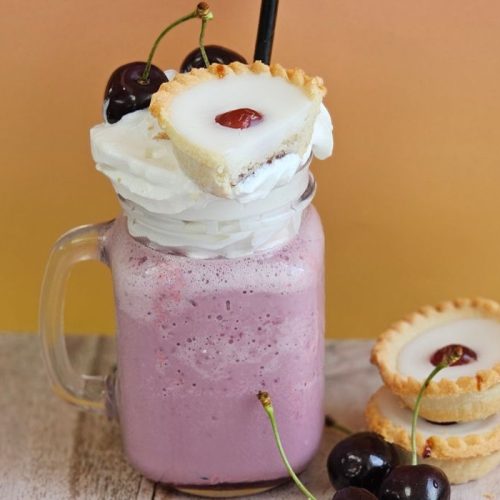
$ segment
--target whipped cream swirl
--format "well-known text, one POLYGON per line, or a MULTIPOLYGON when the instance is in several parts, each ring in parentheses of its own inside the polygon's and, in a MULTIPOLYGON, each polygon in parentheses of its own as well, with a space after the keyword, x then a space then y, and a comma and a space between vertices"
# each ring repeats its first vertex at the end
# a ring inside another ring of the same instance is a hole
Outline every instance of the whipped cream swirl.
POLYGON ((309 160, 312 155, 320 159, 330 156, 333 148, 332 123, 328 110, 323 105, 316 120, 311 143, 304 156, 289 154, 266 163, 235 186, 230 199, 220 198, 201 190, 183 171, 174 153, 172 145, 148 110, 142 110, 126 115, 117 123, 95 125, 90 132, 92 153, 97 169, 109 178, 121 200, 128 219, 128 229, 132 236, 146 238, 154 244, 174 249, 193 257, 237 257, 287 241, 298 232, 303 209, 311 202, 314 183, 308 171, 309 160), (298 202, 309 186, 310 196, 298 202))

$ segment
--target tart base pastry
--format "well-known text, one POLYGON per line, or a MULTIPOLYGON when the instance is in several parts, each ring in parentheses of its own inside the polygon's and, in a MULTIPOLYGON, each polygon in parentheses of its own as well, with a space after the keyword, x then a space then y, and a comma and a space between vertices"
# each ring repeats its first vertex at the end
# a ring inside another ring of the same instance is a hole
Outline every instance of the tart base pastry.
POLYGON ((463 421, 481 419, 500 411, 500 305, 492 300, 477 298, 473 299, 459 299, 442 303, 434 307, 426 306, 395 324, 380 336, 372 351, 371 361, 378 367, 384 383, 408 405, 412 407, 422 383, 433 367, 430 359, 437 350, 451 344, 459 344, 472 349, 478 356, 467 364, 452 366, 442 371, 429 385, 423 397, 420 416, 438 422, 463 421))
POLYGON ((447 476, 451 484, 461 484, 482 478, 494 469, 500 464, 500 452, 496 452, 486 456, 476 457, 463 459, 449 460, 426 459, 422 462, 441 468, 447 476))
MULTIPOLYGON (((484 391, 472 393, 460 394, 452 396, 438 397, 423 397, 420 408, 420 415, 429 420, 435 422, 467 422, 486 418, 500 411, 500 384, 498 384, 484 391)), ((417 397, 401 395, 401 399, 409 408, 413 408, 417 397)))
MULTIPOLYGON (((424 463, 440 466, 447 475, 451 483, 457 484, 480 478, 500 463, 500 414, 481 421, 445 425, 428 422, 420 417, 417 424, 417 452, 421 458, 424 454, 428 457, 420 460, 424 463)), ((368 403, 365 414, 367 423, 369 429, 382 435, 387 441, 397 444, 407 451, 411 449, 410 437, 411 429, 412 412, 402 404, 398 397, 391 393, 386 387, 381 387, 371 398, 368 403)))

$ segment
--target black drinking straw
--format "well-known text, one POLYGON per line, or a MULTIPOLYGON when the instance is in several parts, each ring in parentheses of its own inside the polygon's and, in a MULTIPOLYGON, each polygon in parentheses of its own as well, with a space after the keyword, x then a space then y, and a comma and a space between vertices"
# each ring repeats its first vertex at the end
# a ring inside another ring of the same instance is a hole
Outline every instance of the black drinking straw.
POLYGON ((259 60, 267 64, 270 62, 277 14, 279 0, 262 0, 260 12, 259 23, 254 56, 254 60, 259 60))

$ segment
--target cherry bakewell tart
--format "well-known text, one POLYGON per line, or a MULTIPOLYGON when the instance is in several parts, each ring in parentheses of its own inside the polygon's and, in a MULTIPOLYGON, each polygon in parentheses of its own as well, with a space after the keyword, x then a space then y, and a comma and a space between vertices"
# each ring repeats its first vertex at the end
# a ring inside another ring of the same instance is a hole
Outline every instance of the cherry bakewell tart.
POLYGON ((163 84, 151 100, 150 111, 173 144, 174 151, 185 173, 205 191, 221 197, 232 198, 232 188, 261 167, 288 154, 306 155, 310 147, 315 121, 326 91, 321 78, 307 76, 302 69, 286 69, 278 64, 267 65, 258 61, 248 65, 237 61, 229 64, 212 64, 208 68, 194 69, 184 74, 177 74, 173 80, 163 84))
MULTIPOLYGON (((440 468, 445 472, 451 484, 458 484, 478 479, 488 473, 500 463, 500 414, 496 413, 485 419, 470 422, 438 424, 419 418, 417 422, 417 453, 421 457, 420 461, 440 468)), ((371 398, 367 406, 365 414, 367 423, 370 430, 379 434, 386 440, 396 444, 408 451, 412 448, 410 438, 411 433, 412 411, 406 407, 396 395, 392 394, 387 387, 381 387, 371 398)))
POLYGON ((500 411, 500 305, 492 300, 478 298, 474 299, 460 299, 422 308, 395 324, 380 336, 373 347, 371 360, 378 368, 385 385, 409 407, 413 408, 417 394, 428 373, 443 360, 443 355, 458 344, 463 350, 462 357, 455 363, 441 372, 431 381, 424 394, 420 410, 420 417, 437 423, 464 422, 487 418, 500 411))

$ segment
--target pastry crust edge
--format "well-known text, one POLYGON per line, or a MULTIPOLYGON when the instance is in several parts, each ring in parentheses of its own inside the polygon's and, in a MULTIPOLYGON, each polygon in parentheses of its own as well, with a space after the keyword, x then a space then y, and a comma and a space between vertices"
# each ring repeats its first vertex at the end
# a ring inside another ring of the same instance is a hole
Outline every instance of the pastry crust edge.
MULTIPOLYGON (((496 413, 500 412, 500 384, 497 384, 481 392, 471 393, 463 393, 455 395, 449 395, 441 397, 432 397, 422 398, 420 409, 420 416, 429 420, 436 422, 448 422, 452 421, 465 422, 487 418, 496 413)), ((417 397, 401 395, 400 397, 408 408, 413 409, 417 397)))
MULTIPOLYGON (((500 425, 486 433, 474 433, 463 437, 457 436, 444 437, 436 435, 426 436, 417 430, 417 453, 421 458, 425 448, 430 454, 429 458, 449 460, 469 458, 489 455, 500 450, 500 425)), ((379 434, 388 441, 396 444, 408 451, 411 449, 410 435, 408 431, 402 427, 395 424, 378 409, 377 398, 383 387, 381 387, 370 397, 365 410, 365 418, 369 429, 379 434)))
POLYGON ((302 89, 305 94, 313 101, 320 102, 326 94, 326 88, 322 79, 317 76, 309 76, 301 68, 293 68, 287 69, 276 63, 267 65, 258 60, 250 64, 246 64, 239 62, 233 62, 227 65, 214 63, 207 68, 195 68, 187 73, 177 73, 171 81, 163 83, 158 90, 152 97, 149 109, 153 116, 157 118, 163 128, 166 112, 172 99, 187 88, 194 86, 204 81, 220 79, 232 74, 269 74, 275 77, 279 77, 302 89))
POLYGON ((475 457, 460 459, 449 460, 429 459, 422 460, 421 463, 426 463, 441 468, 448 478, 451 484, 463 484, 471 481, 480 479, 490 472, 500 464, 500 451, 486 456, 475 457))
MULTIPOLYGON (((417 379, 399 374, 392 366, 396 365, 397 357, 402 347, 414 338, 422 331, 431 327, 441 325, 453 320, 476 317, 491 318, 500 322, 500 304, 490 299, 478 297, 473 299, 463 298, 442 302, 435 306, 424 306, 394 324, 379 336, 371 352, 371 362, 378 367, 381 376, 385 384, 395 393, 401 396, 413 396, 419 393, 422 381, 417 379)), ((426 391, 425 397, 435 397, 483 391, 495 385, 500 383, 500 362, 489 369, 477 371, 475 376, 460 377, 454 380, 445 378, 438 381, 431 381, 426 391)))

